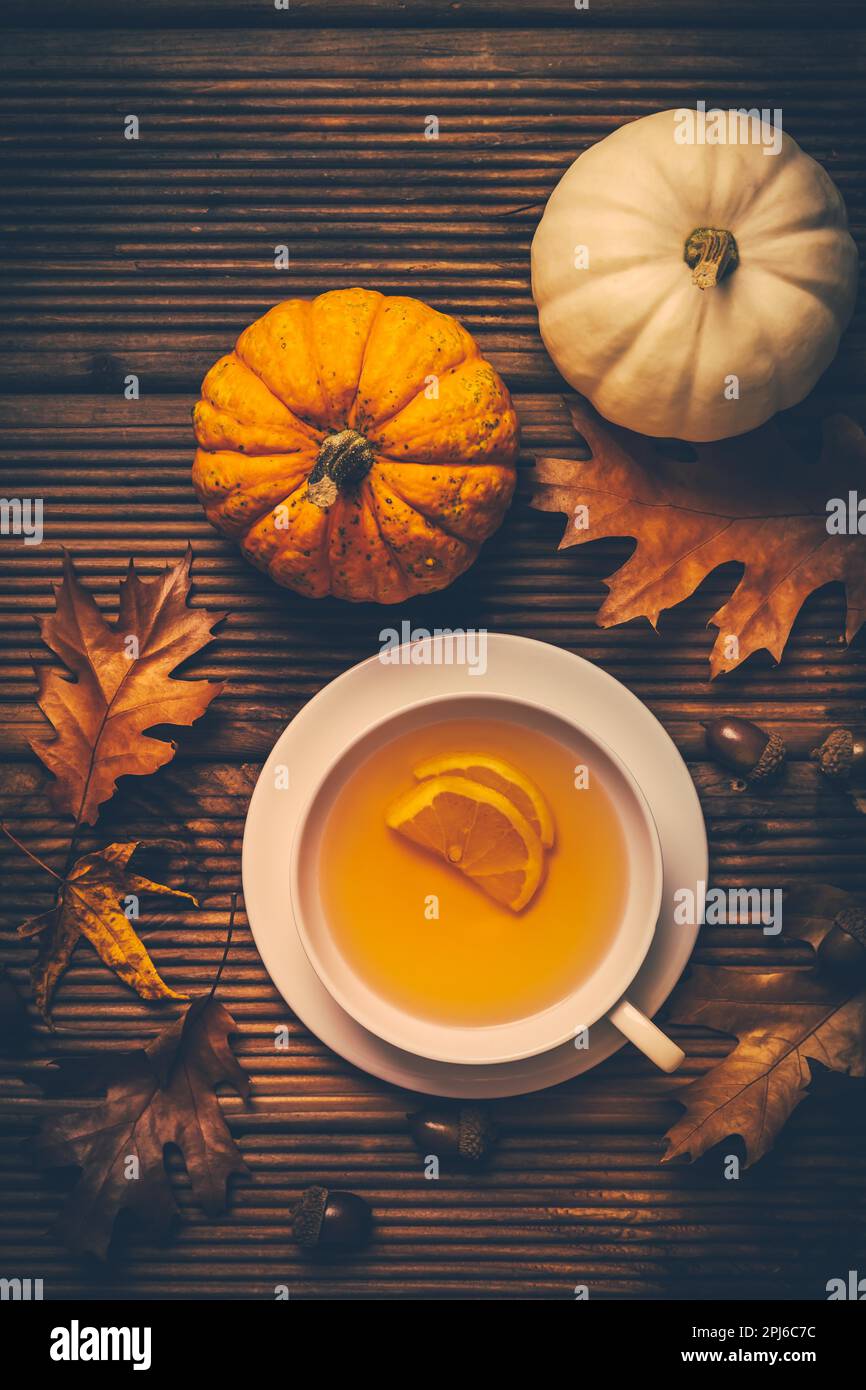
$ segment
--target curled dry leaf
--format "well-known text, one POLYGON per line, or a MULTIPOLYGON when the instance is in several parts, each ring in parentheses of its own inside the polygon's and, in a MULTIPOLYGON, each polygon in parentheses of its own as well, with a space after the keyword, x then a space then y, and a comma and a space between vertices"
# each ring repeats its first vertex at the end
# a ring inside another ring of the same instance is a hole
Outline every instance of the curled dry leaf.
MULTIPOLYGON (((225 1123, 214 1087, 227 1082, 245 1099, 249 1093, 249 1080, 231 1051, 228 1039, 237 1026, 223 1004, 209 995, 197 998, 143 1050, 89 1062, 89 1090, 103 1066, 102 1083, 108 1088, 104 1099, 95 1105, 78 1106, 47 1119, 36 1141, 36 1159, 45 1168, 76 1166, 82 1171, 58 1223, 58 1233, 74 1253, 106 1257, 116 1217, 124 1209, 136 1212, 158 1236, 164 1236, 177 1210, 164 1162, 165 1145, 176 1144, 183 1156, 195 1199, 210 1216, 224 1210, 229 1174, 246 1172, 246 1167, 225 1123)), ((64 1073, 64 1063, 49 1068, 48 1089, 56 1094, 64 1073)), ((75 1067, 69 1069, 75 1087, 75 1067)))
POLYGON ((41 637, 72 674, 72 679, 54 669, 39 671, 39 705, 55 729, 54 739, 32 741, 32 748, 55 777, 49 791, 56 809, 71 815, 81 824, 94 824, 102 804, 112 796, 119 776, 151 774, 173 758, 176 745, 145 733, 158 725, 191 725, 223 688, 219 682, 171 678, 179 664, 211 642, 214 626, 226 616, 189 608, 191 550, 183 558, 156 580, 142 581, 130 565, 126 579, 121 582, 117 623, 110 627, 90 593, 82 587, 69 554, 64 554, 64 579, 56 588, 56 612, 40 620, 41 637))
POLYGON ((152 893, 186 899, 197 905, 197 900, 189 894, 160 884, 128 870, 127 866, 139 842, 110 845, 77 861, 59 890, 57 910, 46 927, 44 916, 19 928, 19 934, 27 936, 44 927, 44 933, 32 973, 34 996, 39 1009, 47 1016, 56 984, 67 966, 80 936, 84 935, 94 947, 102 960, 145 999, 186 998, 170 988, 161 977, 119 903, 129 894, 152 893))
MULTIPOLYGON (((814 1061, 831 1070, 856 1077, 866 1076, 866 991, 854 985, 827 979, 813 966, 764 971, 738 967, 695 966, 674 997, 668 1016, 673 1023, 699 1025, 734 1035, 739 1041, 725 1059, 676 1095, 685 1112, 666 1134, 669 1145, 662 1162, 685 1158, 693 1160, 721 1141, 738 1134, 744 1141, 747 1167, 769 1151, 784 1124, 809 1091, 814 1061)), ((837 913, 854 900, 841 890, 827 886, 798 891, 789 905, 786 934, 817 948, 832 928, 837 913)))
POLYGON ((797 454, 774 423, 734 439, 694 446, 697 461, 683 462, 664 452, 665 445, 605 423, 585 401, 571 406, 572 423, 592 451, 589 461, 538 458, 533 505, 540 510, 564 512, 571 518, 559 548, 609 537, 632 537, 638 542, 630 558, 607 581, 609 592, 596 621, 605 628, 643 615, 655 626, 662 611, 687 599, 713 569, 729 562, 740 562, 745 570, 730 599, 709 620, 719 631, 710 659, 711 675, 735 668, 752 653, 765 648, 779 662, 796 616, 808 595, 833 580, 845 585, 847 600, 846 638, 850 642, 866 618, 866 535, 828 535, 828 498, 848 499, 851 488, 866 494, 866 436, 855 422, 841 415, 823 421, 823 449, 818 463, 797 454))

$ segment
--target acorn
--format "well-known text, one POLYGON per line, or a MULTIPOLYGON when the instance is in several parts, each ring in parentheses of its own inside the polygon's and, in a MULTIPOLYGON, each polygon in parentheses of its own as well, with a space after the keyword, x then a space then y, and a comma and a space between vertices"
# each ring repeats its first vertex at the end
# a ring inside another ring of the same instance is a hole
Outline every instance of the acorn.
POLYGON ((472 1104, 457 1108, 433 1107, 407 1115, 410 1135, 423 1155, 433 1154, 439 1157, 454 1157, 473 1162, 479 1162, 486 1158, 492 1150, 496 1139, 496 1128, 481 1108, 472 1104))
POLYGON ((858 787, 866 787, 866 738, 847 729, 837 728, 830 732, 819 747, 812 750, 812 756, 818 763, 820 772, 833 782, 858 787))
POLYGON ((836 915, 832 926, 817 948, 817 964, 829 977, 842 981, 858 982, 866 979, 866 913, 854 903, 845 907, 836 915))
POLYGON ((717 718, 705 725, 705 737, 707 750, 714 759, 749 781, 767 780, 777 774, 785 759, 785 745, 779 734, 767 732, 751 721, 736 717, 717 718))
POLYGON ((304 1250, 337 1252, 359 1249, 369 1241, 372 1228, 372 1210, 365 1200, 353 1193, 345 1191, 333 1191, 321 1186, 313 1186, 303 1192, 294 1214, 293 1231, 295 1240, 304 1250))

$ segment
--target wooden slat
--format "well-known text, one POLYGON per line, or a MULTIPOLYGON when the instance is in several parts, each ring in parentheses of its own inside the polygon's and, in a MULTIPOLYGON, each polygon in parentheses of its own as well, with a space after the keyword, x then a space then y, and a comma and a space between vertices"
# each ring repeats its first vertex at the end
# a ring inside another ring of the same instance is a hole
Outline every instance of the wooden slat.
MULTIPOLYGON (((756 32, 716 32, 711 45, 688 29, 641 32, 575 26, 552 47, 542 29, 466 34, 445 30, 374 29, 360 46, 350 31, 278 28, 265 47, 254 30, 97 34, 44 33, 36 62, 25 36, 9 35, 3 103, 9 135, 0 139, 0 165, 6 163, 9 312, 0 346, 0 387, 10 391, 119 392, 127 373, 139 375, 143 392, 194 391, 205 371, 247 321, 282 296, 313 293, 354 280, 393 292, 416 293, 463 317, 497 367, 517 389, 554 390, 561 384, 537 338, 528 277, 528 242, 550 189, 575 155, 628 118, 700 97, 749 103, 770 81, 788 129, 829 168, 850 203, 853 233, 861 240, 866 229, 861 108, 863 36, 827 28, 819 35, 796 30, 809 8, 796 5, 781 50, 756 32), (122 137, 120 104, 140 115, 143 134, 133 150, 122 137), (293 268, 279 275, 273 268, 273 246, 289 244, 293 268), (439 141, 423 140, 423 118, 432 109, 442 121, 439 141)), ((819 390, 834 398, 861 390, 866 359, 862 316, 819 390)), ((519 9, 506 6, 490 14, 496 23, 513 21, 519 9)), ((397 5, 381 13, 410 20, 397 5)))
MULTIPOLYGON (((551 25, 564 29, 592 28, 598 25, 620 27, 682 25, 691 29, 741 27, 784 30, 859 27, 863 21, 859 0, 825 0, 818 13, 811 0, 765 0, 759 7, 750 0, 727 0, 724 7, 687 0, 611 0, 581 9, 557 0, 534 0, 530 9, 525 0, 463 0, 458 4, 442 4, 432 0, 293 0, 283 11, 257 0, 139 0, 135 6, 119 8, 110 0, 79 0, 73 11, 61 0, 43 0, 42 14, 55 26, 76 28, 89 23, 122 28, 148 28, 159 25, 235 26, 276 30, 304 28, 441 25, 524 27, 530 18, 534 26, 551 25)), ((2 14, 5 25, 33 22, 28 0, 7 0, 2 14)))

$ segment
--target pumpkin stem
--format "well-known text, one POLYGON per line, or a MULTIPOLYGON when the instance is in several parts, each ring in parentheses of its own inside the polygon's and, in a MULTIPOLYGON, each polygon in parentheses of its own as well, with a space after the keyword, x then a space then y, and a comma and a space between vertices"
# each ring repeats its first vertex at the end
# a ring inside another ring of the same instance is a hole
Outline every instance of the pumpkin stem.
POLYGON ((342 491, 357 484, 369 471, 374 461, 373 451, 367 439, 356 430, 346 429, 327 436, 322 442, 315 464, 308 477, 308 499, 326 512, 334 503, 342 491))
POLYGON ((712 228, 696 228, 685 243, 684 258, 692 270, 692 283, 701 290, 715 287, 728 272, 735 268, 739 260, 739 255, 736 240, 730 231, 712 228))

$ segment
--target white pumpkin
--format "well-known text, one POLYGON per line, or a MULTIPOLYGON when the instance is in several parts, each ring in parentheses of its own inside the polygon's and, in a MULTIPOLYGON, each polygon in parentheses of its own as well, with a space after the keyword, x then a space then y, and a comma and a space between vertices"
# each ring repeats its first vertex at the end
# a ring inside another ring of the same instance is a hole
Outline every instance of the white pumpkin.
MULTIPOLYGON (((544 344, 563 376, 609 420, 644 434, 703 442, 743 433, 804 398, 831 361, 854 307, 859 262, 841 196, 824 170, 785 133, 776 154, 765 152, 774 136, 770 125, 748 126, 754 138, 749 143, 682 143, 689 133, 683 113, 670 110, 625 125, 581 155, 562 178, 550 198, 532 243, 532 284, 544 344)), ((720 113, 715 133, 744 132, 734 113, 720 113)), ((712 137, 712 112, 705 113, 706 126, 694 124, 692 134, 712 137)))

